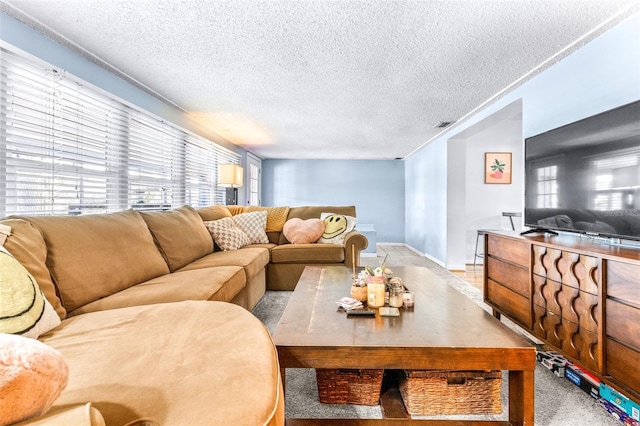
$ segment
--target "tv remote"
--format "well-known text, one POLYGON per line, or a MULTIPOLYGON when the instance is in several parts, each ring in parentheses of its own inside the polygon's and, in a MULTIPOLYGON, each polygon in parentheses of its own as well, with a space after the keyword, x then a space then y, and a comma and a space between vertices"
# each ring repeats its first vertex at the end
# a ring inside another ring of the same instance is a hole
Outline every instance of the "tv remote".
POLYGON ((347 316, 357 316, 370 317, 374 317, 375 315, 375 311, 365 310, 349 310, 351 311, 347 311, 347 316))

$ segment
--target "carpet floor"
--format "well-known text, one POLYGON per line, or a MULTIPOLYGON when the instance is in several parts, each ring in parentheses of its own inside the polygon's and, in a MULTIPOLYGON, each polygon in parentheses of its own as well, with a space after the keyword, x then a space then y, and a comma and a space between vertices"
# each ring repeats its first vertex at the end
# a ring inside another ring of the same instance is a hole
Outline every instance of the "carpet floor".
MULTIPOLYGON (((557 377, 550 371, 538 364, 535 373, 535 425, 581 426, 585 425, 602 426, 620 426, 622 423, 615 419, 596 401, 566 379, 557 377)), ((382 418, 380 406, 373 406, 322 404, 318 401, 318 392, 314 369, 287 369, 285 400, 286 418, 382 418)), ((379 249, 379 257, 363 258, 361 264, 375 266, 380 262, 382 256, 388 254, 387 264, 392 270, 394 266, 424 266, 435 272, 446 282, 464 294, 485 310, 490 311, 489 307, 483 303, 481 291, 437 264, 402 247, 401 249, 379 249)), ((273 333, 291 295, 290 291, 268 291, 252 312, 262 321, 271 333, 273 333)), ((499 420, 506 420, 506 399, 507 379, 506 372, 503 376, 503 389, 502 393, 503 411, 500 415, 490 416, 437 416, 424 418, 499 420)), ((541 343, 504 317, 502 321, 515 331, 523 335, 535 344, 541 343)))

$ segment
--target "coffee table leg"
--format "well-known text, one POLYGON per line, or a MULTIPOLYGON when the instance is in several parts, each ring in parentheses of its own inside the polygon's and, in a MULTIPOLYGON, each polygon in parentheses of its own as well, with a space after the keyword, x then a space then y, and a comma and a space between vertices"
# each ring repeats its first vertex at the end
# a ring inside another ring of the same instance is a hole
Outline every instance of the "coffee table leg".
POLYGON ((511 425, 534 426, 534 371, 509 371, 509 420, 511 425))

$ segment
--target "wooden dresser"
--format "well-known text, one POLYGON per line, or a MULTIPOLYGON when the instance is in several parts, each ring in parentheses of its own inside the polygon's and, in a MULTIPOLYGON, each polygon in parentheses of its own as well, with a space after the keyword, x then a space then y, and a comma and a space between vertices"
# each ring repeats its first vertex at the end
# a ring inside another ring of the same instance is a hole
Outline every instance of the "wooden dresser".
POLYGON ((485 237, 485 254, 484 299, 498 318, 503 314, 571 360, 585 367, 605 382, 618 389, 640 403, 640 249, 626 248, 597 243, 576 235, 546 236, 540 235, 522 236, 514 232, 490 232, 485 237))

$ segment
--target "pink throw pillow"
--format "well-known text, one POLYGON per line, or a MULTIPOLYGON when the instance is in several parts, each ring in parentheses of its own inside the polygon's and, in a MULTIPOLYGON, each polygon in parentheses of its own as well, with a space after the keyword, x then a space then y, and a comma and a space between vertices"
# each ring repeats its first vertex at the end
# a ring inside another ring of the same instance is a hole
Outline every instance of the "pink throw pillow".
POLYGON ((285 223, 283 229, 283 234, 290 243, 297 244, 315 243, 322 235, 326 226, 321 219, 310 219, 304 220, 297 218, 292 218, 285 223))
POLYGON ((10 424, 41 415, 47 412, 67 384, 69 371, 68 366, 60 352, 37 340, 17 335, 0 333, 0 425, 10 424))

